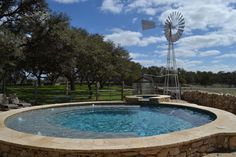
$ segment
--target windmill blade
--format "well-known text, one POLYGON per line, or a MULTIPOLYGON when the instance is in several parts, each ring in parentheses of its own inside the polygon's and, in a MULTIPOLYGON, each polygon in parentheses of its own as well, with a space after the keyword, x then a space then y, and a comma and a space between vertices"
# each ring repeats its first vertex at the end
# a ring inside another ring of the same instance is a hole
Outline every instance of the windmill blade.
POLYGON ((142 23, 142 29, 145 30, 156 28, 156 23, 153 21, 147 20, 143 20, 141 21, 142 23))
POLYGON ((179 40, 183 33, 185 25, 184 17, 183 16, 180 12, 175 11, 171 13, 170 13, 168 17, 166 18, 164 30, 166 32, 164 33, 168 41, 175 42, 178 40, 179 40), (175 29, 177 30, 177 32, 173 31, 170 30, 175 29), (173 28, 172 26, 173 24, 173 28))

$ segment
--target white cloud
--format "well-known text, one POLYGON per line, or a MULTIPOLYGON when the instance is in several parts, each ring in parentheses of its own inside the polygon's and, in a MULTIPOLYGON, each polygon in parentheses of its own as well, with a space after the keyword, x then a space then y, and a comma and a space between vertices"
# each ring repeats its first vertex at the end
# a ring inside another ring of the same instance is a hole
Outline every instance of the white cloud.
MULTIPOLYGON (((175 54, 177 57, 186 58, 199 57, 197 56, 202 57, 216 56, 220 54, 220 51, 216 50, 200 51, 195 50, 186 48, 184 47, 180 47, 175 49, 175 54)), ((158 54, 160 57, 164 57, 167 56, 167 50, 161 51, 157 51, 157 49, 154 53, 158 54)))
POLYGON ((134 59, 134 61, 139 63, 143 66, 147 67, 154 66, 165 66, 165 63, 163 63, 159 60, 155 59, 150 60, 152 59, 134 59))
POLYGON ((236 53, 226 53, 219 56, 217 56, 214 58, 221 59, 230 58, 234 58, 235 60, 236 56, 236 53))
MULTIPOLYGON (((185 21, 185 30, 181 39, 175 43, 175 50, 177 58, 182 58, 178 60, 183 67, 189 70, 194 70, 217 71, 221 70, 226 71, 231 71, 236 69, 236 66, 229 66, 229 63, 222 62, 227 59, 236 58, 236 53, 225 53, 223 48, 229 47, 234 50, 236 43, 236 26, 235 28, 236 20, 236 0, 206 0, 202 1, 190 0, 132 0, 125 1, 121 0, 113 0, 113 2, 118 1, 121 6, 119 12, 120 13, 127 13, 132 12, 149 15, 155 19, 159 19, 158 23, 164 22, 171 11, 178 10, 184 15, 185 21), (211 62, 211 66, 207 66, 204 62, 205 61, 211 62)), ((145 37, 139 32, 124 30, 118 32, 113 31, 112 34, 107 35, 105 38, 123 46, 147 46, 159 42, 166 41, 166 38, 158 38, 155 36, 145 37)), ((162 46, 158 45, 155 56, 166 58, 167 50, 167 46, 162 46)), ((156 64, 150 56, 150 61, 146 60, 140 60, 144 65, 156 64)), ((133 23, 135 23, 137 19, 133 19, 133 23)))
POLYGON ((197 49, 206 48, 222 46, 228 46, 233 44, 236 43, 236 34, 224 32, 212 32, 214 33, 209 33, 202 35, 194 35, 187 37, 182 38, 178 43, 179 46, 182 47, 188 47, 192 49, 197 49))
POLYGON ((235 30, 234 24, 236 23, 236 10, 229 5, 236 2, 235 0, 206 0, 202 1, 190 0, 136 0, 125 1, 119 0, 103 0, 102 6, 102 10, 104 10, 116 13, 127 12, 132 12, 142 13, 153 16, 158 13, 162 13, 159 19, 160 21, 164 21, 169 14, 174 8, 182 12, 185 18, 187 30, 198 29, 205 30, 209 28, 219 28, 229 30, 235 30))
POLYGON ((88 0, 53 0, 60 3, 63 3, 68 4, 72 3, 83 2, 88 0))
POLYGON ((222 61, 218 60, 214 60, 210 62, 214 64, 216 63, 220 63, 222 61))
POLYGON ((232 66, 223 64, 219 64, 218 63, 214 64, 211 64, 211 66, 205 66, 207 65, 199 66, 198 66, 193 69, 189 69, 191 70, 198 71, 196 70, 201 71, 210 71, 215 72, 224 71, 228 71, 226 72, 231 71, 231 72, 234 71, 236 68, 236 66, 232 66))
POLYGON ((193 68, 197 67, 203 63, 201 60, 196 60, 182 59, 178 58, 176 59, 177 67, 187 69, 185 70, 195 69, 193 68))
POLYGON ((181 68, 184 68, 185 70, 196 71, 210 71, 214 72, 225 71, 234 71, 236 68, 236 66, 232 66, 223 64, 219 64, 219 60, 218 62, 211 62, 210 66, 205 64, 204 63, 203 61, 199 60, 187 60, 177 59, 177 66, 181 68))
POLYGON ((144 58, 149 56, 148 55, 143 53, 136 53, 132 52, 130 53, 129 54, 132 59, 144 58))
POLYGON ((222 64, 224 63, 219 64, 220 62, 219 60, 215 60, 211 62, 210 67, 209 64, 205 64, 203 61, 199 60, 190 60, 186 59, 182 60, 183 59, 177 59, 177 66, 181 68, 183 68, 187 70, 194 71, 210 71, 214 72, 225 71, 235 71, 236 67, 236 65, 230 65, 222 64))
POLYGON ((176 48, 175 51, 176 56, 179 57, 195 57, 197 55, 197 51, 196 50, 192 50, 188 48, 176 48))
POLYGON ((158 12, 163 12, 161 11, 167 10, 167 7, 170 8, 167 6, 163 6, 169 4, 170 1, 171 3, 171 0, 169 0, 169 2, 166 0, 133 0, 133 1, 128 4, 127 3, 126 10, 129 11, 135 11, 135 10, 140 13, 144 13, 148 15, 154 15, 158 12))
POLYGON ((122 4, 120 0, 103 0, 103 2, 101 8, 102 11, 108 11, 114 13, 120 13, 122 10, 124 5, 122 4))
POLYGON ((208 50, 210 51, 205 51, 199 52, 199 55, 202 57, 215 56, 220 54, 220 51, 216 50, 208 50))
POLYGON ((112 41, 116 44, 123 46, 137 46, 144 47, 149 45, 152 44, 163 41, 164 40, 163 37, 157 37, 153 36, 147 37, 143 37, 142 33, 138 32, 131 31, 119 29, 113 29, 112 32, 112 34, 105 35, 105 41, 109 41, 108 40, 112 41))
MULTIPOLYGON (((232 29, 236 29, 232 27, 232 23, 236 22, 235 15, 236 11, 229 7, 227 2, 221 1, 216 1, 212 2, 211 0, 207 0, 205 1, 183 1, 179 3, 180 7, 177 8, 184 16, 186 24, 186 29, 188 30, 199 29, 203 30, 207 30, 210 28, 227 29, 231 28, 232 29)), ((171 10, 166 10, 160 17, 160 21, 164 21, 169 14, 171 10)))
POLYGON ((204 29, 217 27, 223 28, 236 29, 231 25, 236 22, 236 10, 232 8, 229 4, 236 3, 236 0, 206 0, 202 1, 190 0, 138 0, 131 0, 126 6, 122 8, 127 11, 135 11, 139 13, 144 13, 148 15, 155 15, 159 12, 163 12, 160 17, 160 21, 164 21, 169 14, 172 9, 170 8, 174 8, 182 12, 184 15, 188 29, 204 29))
POLYGON ((138 19, 138 17, 134 17, 132 20, 133 25, 134 24, 134 22, 135 24, 138 19))
MULTIPOLYGON (((174 53, 175 51, 175 56, 185 58, 193 57, 197 56, 197 54, 198 52, 194 50, 193 50, 183 47, 179 48, 175 48, 174 53)), ((166 57, 167 55, 167 50, 157 51, 157 49, 154 53, 158 54, 160 57, 166 57)))
MULTIPOLYGON (((236 9, 229 4, 236 3, 236 0, 207 0, 203 1, 187 0, 178 0, 180 1, 172 0, 134 0, 125 2, 121 0, 109 0, 113 4, 117 4, 121 6, 119 12, 133 11, 145 13, 149 15, 154 15, 164 7, 167 9, 160 15, 159 20, 163 22, 167 17, 172 10, 171 7, 174 7, 183 13, 186 22, 185 35, 190 35, 192 36, 182 37, 178 43, 177 41, 177 47, 184 47, 184 50, 188 49, 192 51, 192 55, 196 53, 193 51, 198 51, 203 48, 212 48, 222 46, 229 46, 236 43, 236 34, 234 33, 236 30, 235 24, 236 22, 236 9), (195 30, 198 29, 208 32, 200 35, 193 35, 191 30, 195 30)), ((108 0, 104 0, 103 3, 104 3, 108 0)), ((186 54, 191 54, 190 52, 186 54)), ((132 21, 136 21, 135 19, 132 21)))
POLYGON ((153 16, 157 13, 157 9, 153 8, 143 8, 145 9, 140 9, 140 12, 143 12, 147 14, 148 15, 152 15, 153 16))

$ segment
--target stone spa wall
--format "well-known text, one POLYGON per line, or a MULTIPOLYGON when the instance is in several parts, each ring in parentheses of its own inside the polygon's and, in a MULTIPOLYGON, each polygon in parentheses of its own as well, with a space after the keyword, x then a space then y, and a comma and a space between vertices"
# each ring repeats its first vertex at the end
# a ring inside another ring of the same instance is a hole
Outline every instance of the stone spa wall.
POLYGON ((230 95, 221 94, 204 92, 202 91, 184 91, 182 95, 182 99, 187 101, 191 103, 194 103, 199 105, 211 107, 220 109, 236 114, 236 96, 230 95))
POLYGON ((103 151, 79 152, 71 150, 71 151, 56 150, 44 149, 14 145, 3 143, 0 144, 0 157, 201 157, 207 153, 219 150, 236 150, 236 136, 230 135, 216 135, 214 136, 206 137, 201 139, 185 142, 179 144, 154 148, 141 148, 133 150, 129 150, 107 151, 103 151))

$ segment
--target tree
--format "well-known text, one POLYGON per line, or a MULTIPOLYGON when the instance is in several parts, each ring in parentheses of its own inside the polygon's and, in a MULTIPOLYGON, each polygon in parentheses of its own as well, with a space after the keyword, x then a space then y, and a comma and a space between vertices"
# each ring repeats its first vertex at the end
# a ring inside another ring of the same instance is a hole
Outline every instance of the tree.
POLYGON ((1 22, 2 27, 4 25, 11 26, 12 29, 16 29, 20 24, 22 27, 23 20, 26 18, 31 17, 34 15, 39 13, 40 12, 45 12, 45 8, 47 11, 47 5, 45 1, 43 0, 2 0, 0 3, 0 20, 2 23, 1 22))
POLYGON ((133 82, 140 78, 140 77, 142 73, 141 71, 142 67, 140 64, 132 61, 130 61, 127 68, 128 70, 128 74, 125 80, 123 80, 127 83, 125 84, 132 85, 133 82))
POLYGON ((96 82, 104 83, 104 81, 109 80, 112 75, 113 70, 113 66, 111 63, 111 53, 113 50, 113 44, 106 42, 104 42, 103 37, 97 34, 93 34, 95 35, 89 35, 87 39, 85 44, 84 51, 82 51, 82 53, 79 63, 78 61, 78 66, 80 73, 81 77, 85 80, 86 80, 89 90, 90 96, 92 95, 92 85, 96 82))
POLYGON ((39 19, 35 19, 35 21, 31 21, 34 26, 28 38, 24 48, 24 60, 22 60, 24 66, 23 68, 29 73, 36 77, 39 86, 41 85, 41 81, 42 75, 45 75, 50 72, 56 71, 61 72, 60 66, 58 66, 61 58, 58 58, 65 52, 71 51, 72 47, 68 43, 70 42, 69 29, 69 23, 68 19, 65 15, 61 14, 52 14, 42 22, 40 18, 39 19))
POLYGON ((8 30, 3 27, 0 27, 0 66, 0 80, 2 83, 2 89, 4 92, 5 83, 4 78, 6 78, 9 73, 13 70, 16 65, 17 59, 20 55, 21 54, 21 50, 18 47, 21 43, 17 36, 8 30))
POLYGON ((17 73, 15 69, 13 68, 17 67, 16 64, 18 65, 19 60, 23 57, 21 51, 24 45, 25 40, 26 36, 27 35, 25 31, 31 26, 26 19, 33 19, 36 17, 41 16, 40 12, 41 13, 45 14, 45 11, 47 11, 47 6, 44 0, 6 0, 0 2, 0 30, 1 36, 0 34, 1 54, 1 58, 2 60, 0 64, 0 68, 1 74, 0 81, 1 81, 9 75, 9 77, 13 77, 11 76, 10 75, 10 71, 14 71, 15 75, 17 73))
POLYGON ((70 83, 70 88, 72 91, 75 90, 75 81, 79 78, 77 77, 82 77, 81 72, 81 70, 84 64, 86 64, 84 60, 82 58, 83 55, 85 50, 85 46, 87 41, 88 36, 88 32, 86 30, 82 29, 73 28, 69 30, 70 34, 69 36, 70 40, 68 43, 69 44, 71 49, 67 51, 64 51, 64 54, 60 54, 63 56, 60 56, 61 58, 60 66, 63 74, 69 81, 70 83))
POLYGON ((197 82, 202 85, 207 86, 208 85, 212 85, 213 83, 213 76, 212 78, 213 74, 212 72, 204 72, 206 71, 203 72, 197 71, 197 82))

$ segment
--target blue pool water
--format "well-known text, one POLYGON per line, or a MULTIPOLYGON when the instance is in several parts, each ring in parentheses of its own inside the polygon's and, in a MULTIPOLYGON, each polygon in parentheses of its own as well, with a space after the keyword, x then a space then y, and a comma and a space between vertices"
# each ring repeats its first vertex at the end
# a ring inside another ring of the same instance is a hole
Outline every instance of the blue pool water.
POLYGON ((180 107, 166 106, 85 106, 83 107, 76 106, 72 107, 53 108, 37 110, 22 113, 9 117, 5 122, 8 127, 20 131, 33 134, 58 137, 77 138, 96 138, 139 137, 157 135, 177 131, 191 128, 203 125, 212 121, 216 118, 214 115, 203 111, 180 107))

